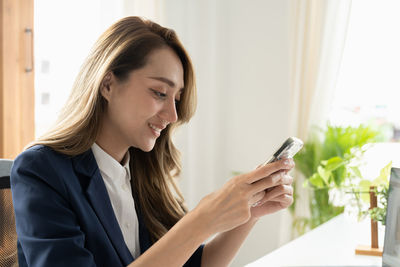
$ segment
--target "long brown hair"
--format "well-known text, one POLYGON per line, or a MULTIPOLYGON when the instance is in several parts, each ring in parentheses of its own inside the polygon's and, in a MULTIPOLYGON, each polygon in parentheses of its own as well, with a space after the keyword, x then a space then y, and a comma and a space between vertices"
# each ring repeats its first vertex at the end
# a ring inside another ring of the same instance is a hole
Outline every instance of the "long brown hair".
POLYGON ((169 125, 163 130, 152 151, 144 152, 139 149, 130 147, 131 159, 130 164, 132 179, 133 195, 151 236, 153 242, 162 237, 186 212, 182 195, 174 180, 181 173, 180 154, 170 138, 174 129, 178 126, 189 121, 194 114, 196 107, 196 91, 194 73, 190 58, 173 30, 161 26, 151 21, 138 17, 126 17, 115 23, 100 36, 86 60, 82 66, 73 86, 72 91, 54 127, 29 146, 40 144, 48 146, 56 151, 67 155, 76 156, 90 149, 97 136, 106 103, 100 92, 100 86, 107 73, 111 72, 121 81, 127 78, 130 72, 144 66, 150 53, 155 50, 165 47, 171 48, 181 60, 184 71, 184 88, 177 109, 178 121, 169 125))

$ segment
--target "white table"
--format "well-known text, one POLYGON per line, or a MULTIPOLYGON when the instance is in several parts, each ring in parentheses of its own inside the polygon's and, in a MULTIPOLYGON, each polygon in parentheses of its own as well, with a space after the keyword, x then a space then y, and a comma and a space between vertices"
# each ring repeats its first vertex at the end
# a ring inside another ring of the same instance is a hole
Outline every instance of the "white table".
MULTIPOLYGON (((356 218, 350 217, 347 215, 343 214, 336 217, 298 238, 290 242, 252 263, 247 265, 247 267, 274 266, 278 267, 289 266, 366 266, 381 266, 382 257, 355 255, 355 249, 358 244, 370 245, 370 220, 365 220, 361 222, 357 222, 356 218)), ((384 227, 379 227, 379 243, 382 247, 384 238, 384 227)))

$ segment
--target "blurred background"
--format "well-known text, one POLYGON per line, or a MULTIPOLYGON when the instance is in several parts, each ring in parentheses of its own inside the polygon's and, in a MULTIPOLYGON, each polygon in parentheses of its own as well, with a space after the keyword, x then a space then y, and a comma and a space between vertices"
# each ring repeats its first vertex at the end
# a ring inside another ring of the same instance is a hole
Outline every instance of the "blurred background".
MULTIPOLYGON (((397 141, 400 137, 400 37, 397 33, 400 25, 400 2, 395 0, 211 0, 68 0, 35 0, 33 8, 34 86, 34 135, 39 136, 54 122, 60 109, 66 100, 81 64, 99 35, 118 19, 132 15, 142 16, 175 30, 192 58, 197 76, 198 108, 194 119, 176 132, 175 141, 182 153, 183 171, 180 184, 189 207, 193 209, 202 197, 217 189, 236 173, 248 171, 265 161, 288 136, 297 136, 307 142, 313 134, 323 136, 326 128, 351 129, 364 125, 380 137, 367 140, 361 145, 380 142, 365 153, 360 171, 373 180, 390 160, 394 165, 400 158, 400 150, 397 141)), ((261 219, 243 245, 232 266, 242 266, 261 257, 299 235, 292 227, 296 217, 310 216, 310 192, 301 185, 309 176, 300 170, 295 172, 297 199, 292 209, 279 212, 261 219)))

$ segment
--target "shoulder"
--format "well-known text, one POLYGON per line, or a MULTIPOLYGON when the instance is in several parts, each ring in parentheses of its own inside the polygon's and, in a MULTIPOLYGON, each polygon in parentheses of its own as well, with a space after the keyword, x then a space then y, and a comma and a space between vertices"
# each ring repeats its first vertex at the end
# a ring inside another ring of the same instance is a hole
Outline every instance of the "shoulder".
POLYGON ((55 151, 51 148, 47 146, 41 145, 36 145, 29 148, 17 156, 15 160, 14 159, 13 169, 17 167, 25 166, 31 168, 35 168, 39 167, 44 164, 50 164, 65 161, 69 161, 70 157, 55 151))
POLYGON ((44 183, 53 187, 54 188, 64 188, 66 179, 65 178, 75 175, 72 165, 72 157, 55 151, 49 147, 41 145, 36 145, 22 152, 14 161, 11 171, 11 187, 16 184, 20 183, 27 184, 31 183, 40 184, 44 183))
POLYGON ((52 148, 44 145, 35 145, 31 147, 30 147, 24 151, 20 154, 18 156, 16 159, 17 160, 18 158, 22 158, 41 157, 48 155, 49 156, 59 156, 57 157, 63 156, 67 156, 53 150, 52 148))

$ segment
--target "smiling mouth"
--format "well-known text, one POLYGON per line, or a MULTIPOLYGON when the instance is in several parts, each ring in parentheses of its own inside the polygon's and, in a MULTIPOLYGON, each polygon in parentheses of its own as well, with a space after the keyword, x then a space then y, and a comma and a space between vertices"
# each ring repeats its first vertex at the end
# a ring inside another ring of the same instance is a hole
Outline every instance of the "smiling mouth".
POLYGON ((149 123, 149 127, 152 129, 156 136, 160 136, 161 132, 163 129, 164 128, 160 128, 156 126, 153 124, 149 123))

